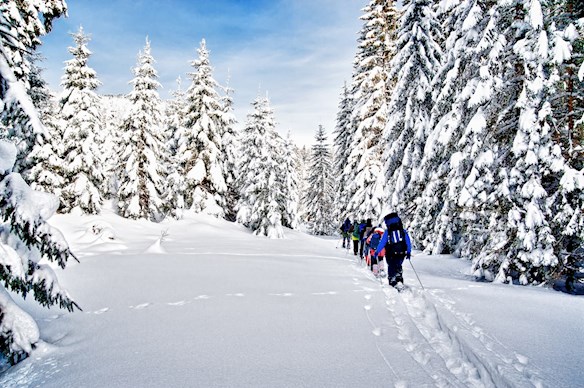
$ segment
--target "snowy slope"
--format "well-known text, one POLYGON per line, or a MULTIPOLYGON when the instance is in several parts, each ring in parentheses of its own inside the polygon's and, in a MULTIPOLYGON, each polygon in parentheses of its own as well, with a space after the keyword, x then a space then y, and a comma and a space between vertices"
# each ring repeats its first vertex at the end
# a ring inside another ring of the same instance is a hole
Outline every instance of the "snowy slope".
POLYGON ((320 239, 288 230, 284 241, 255 237, 239 225, 201 216, 160 224, 122 219, 111 214, 100 216, 63 215, 50 220, 64 232, 81 262, 72 264, 58 276, 84 311, 70 314, 56 309, 46 310, 29 301, 21 301, 39 322, 43 342, 31 357, 0 376, 0 387, 91 387, 425 387, 541 386, 576 387, 582 382, 584 299, 540 288, 475 283, 467 276, 468 262, 444 256, 415 255, 412 261, 426 289, 422 290, 410 265, 405 264, 405 281, 411 287, 400 294, 377 281, 344 250, 336 247, 337 240, 320 239))

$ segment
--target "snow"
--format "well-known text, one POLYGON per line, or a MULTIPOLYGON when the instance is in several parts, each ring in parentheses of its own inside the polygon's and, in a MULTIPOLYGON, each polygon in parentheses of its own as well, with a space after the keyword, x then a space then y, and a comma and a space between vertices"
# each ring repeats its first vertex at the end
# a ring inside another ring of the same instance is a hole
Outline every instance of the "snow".
POLYGON ((11 171, 15 163, 16 159, 17 150, 15 145, 8 141, 4 140, 0 140, 0 173, 5 174, 11 171))
MULTIPOLYGON (((10 296, 4 288, 0 286, 0 309, 4 316, 0 330, 3 333, 11 333, 14 337, 14 342, 12 345, 12 350, 22 350, 28 352, 32 351, 30 344, 39 340, 39 330, 32 317, 28 314, 20 309, 12 300, 10 296)), ((5 386, 3 382, 1 386, 5 386)), ((5 379, 1 378, 0 381, 5 379)))
POLYGON ((71 262, 66 270, 56 269, 61 286, 67 289, 84 311, 72 313, 39 307, 32 300, 13 299, 39 323, 41 341, 30 357, 0 376, 0 387, 140 386, 263 387, 315 386, 322 387, 500 387, 578 386, 581 382, 584 299, 542 288, 474 282, 470 276, 470 262, 447 256, 430 256, 415 252, 411 263, 404 263, 406 290, 401 293, 380 284, 350 253, 339 247, 339 240, 314 237, 286 229, 286 238, 277 240, 253 236, 247 228, 209 216, 187 212, 183 220, 158 223, 123 219, 104 208, 100 216, 75 214, 54 216, 49 221, 63 232, 81 263, 71 262), (425 289, 417 281, 414 266, 425 289))

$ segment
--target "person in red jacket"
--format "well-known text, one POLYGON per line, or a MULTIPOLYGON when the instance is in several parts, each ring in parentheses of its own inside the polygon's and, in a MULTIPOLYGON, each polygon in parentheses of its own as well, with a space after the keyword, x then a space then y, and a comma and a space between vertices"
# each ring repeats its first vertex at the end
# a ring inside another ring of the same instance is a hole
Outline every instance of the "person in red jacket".
POLYGON ((383 235, 385 231, 380 227, 376 227, 370 234, 367 238, 366 243, 366 248, 367 262, 369 265, 372 272, 377 276, 382 269, 383 259, 385 255, 385 248, 382 248, 379 254, 376 256, 376 251, 383 235), (378 260, 379 257, 382 260, 378 260))

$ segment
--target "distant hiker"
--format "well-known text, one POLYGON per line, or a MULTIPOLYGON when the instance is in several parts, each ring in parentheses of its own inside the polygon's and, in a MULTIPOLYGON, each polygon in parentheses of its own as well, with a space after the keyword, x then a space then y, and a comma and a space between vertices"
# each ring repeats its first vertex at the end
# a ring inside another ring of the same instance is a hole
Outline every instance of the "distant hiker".
POLYGON ((385 247, 385 254, 388 270, 388 277, 389 285, 396 287, 400 282, 403 286, 403 272, 402 265, 405 258, 411 259, 411 243, 410 238, 407 232, 404 228, 402 222, 397 213, 389 213, 384 218, 387 229, 384 233, 374 255, 378 258, 382 251, 385 247))
POLYGON ((358 224, 356 220, 353 225, 353 229, 352 231, 351 238, 353 242, 353 251, 355 256, 358 255, 359 251, 360 235, 360 226, 363 222, 363 226, 365 224, 363 220, 360 224, 359 222, 358 224))
POLYGON ((366 253, 367 261, 370 266, 370 269, 376 277, 383 269, 382 265, 383 263, 383 258, 385 255, 385 248, 383 246, 378 256, 376 255, 376 251, 379 246, 384 233, 384 229, 380 227, 375 227, 377 228, 372 229, 370 234, 366 239, 366 253), (382 260, 378 260, 379 257, 382 260))
POLYGON ((351 227, 351 221, 347 217, 340 227, 341 232, 343 240, 342 245, 343 248, 347 247, 348 249, 349 241, 349 231, 351 227))
POLYGON ((365 243, 366 239, 369 235, 371 230, 372 230, 372 223, 371 219, 367 219, 365 223, 361 225, 360 226, 360 238, 360 257, 363 258, 364 248, 365 243))

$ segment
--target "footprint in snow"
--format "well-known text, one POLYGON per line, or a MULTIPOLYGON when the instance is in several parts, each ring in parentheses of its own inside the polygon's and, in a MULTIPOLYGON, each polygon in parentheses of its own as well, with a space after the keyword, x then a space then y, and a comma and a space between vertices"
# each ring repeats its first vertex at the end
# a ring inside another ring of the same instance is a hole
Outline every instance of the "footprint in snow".
POLYGON ((234 294, 226 294, 226 296, 242 297, 246 296, 242 293, 236 293, 234 294))
POLYGON ((364 309, 367 311, 371 310, 372 306, 370 305, 366 305, 365 304, 364 309))
POLYGON ((376 328, 372 330, 372 334, 374 334, 374 335, 379 337, 380 335, 381 337, 381 330, 380 328, 376 328))
POLYGON ((171 302, 167 303, 167 305, 172 306, 182 306, 186 304, 188 302, 184 301, 179 301, 177 302, 171 302))
POLYGON ((195 296, 194 300, 201 300, 207 299, 211 298, 207 295, 200 295, 196 297, 195 296))
POLYGON ((311 294, 314 295, 335 295, 338 293, 334 291, 329 291, 329 292, 313 293, 311 294))
POLYGON ((368 294, 363 297, 367 300, 371 300, 372 296, 371 294, 368 294))
POLYGON ((288 297, 293 296, 293 294, 291 293, 283 293, 279 294, 277 293, 268 294, 271 296, 275 296, 288 297))
POLYGON ((521 364, 526 365, 529 363, 529 358, 521 354, 517 353, 515 355, 517 359, 521 364))
POLYGON ((108 309, 110 308, 105 307, 107 308, 103 308, 99 310, 92 312, 95 314, 99 315, 104 313, 110 310, 108 309))
POLYGON ((50 322, 54 320, 58 319, 63 315, 51 315, 51 316, 44 318, 43 321, 48 322, 50 322))
POLYGON ((148 302, 146 303, 141 304, 134 306, 128 306, 132 309, 143 309, 151 305, 152 304, 148 302))

